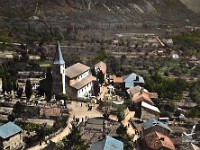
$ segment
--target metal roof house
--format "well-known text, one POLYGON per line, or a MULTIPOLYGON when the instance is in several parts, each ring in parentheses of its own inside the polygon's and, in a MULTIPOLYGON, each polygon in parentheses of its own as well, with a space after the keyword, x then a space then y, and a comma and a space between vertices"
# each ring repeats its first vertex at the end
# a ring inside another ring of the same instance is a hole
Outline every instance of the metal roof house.
POLYGON ((146 134, 156 131, 161 133, 165 135, 168 135, 171 131, 171 130, 168 125, 155 119, 151 119, 147 121, 142 124, 142 133, 143 131, 142 136, 148 135, 146 134))
POLYGON ((125 87, 126 89, 129 88, 133 87, 137 85, 143 85, 145 83, 143 77, 140 76, 134 73, 132 73, 126 76, 123 76, 123 79, 125 83, 125 87))
POLYGON ((22 129, 18 126, 12 122, 9 122, 1 126, 0 127, 0 149, 7 149, 11 150, 11 149, 13 150, 18 149, 22 147, 23 147, 22 133, 22 129))
POLYGON ((123 142, 120 141, 110 136, 106 136, 105 138, 99 141, 95 142, 91 145, 90 150, 124 150, 124 146, 123 142))

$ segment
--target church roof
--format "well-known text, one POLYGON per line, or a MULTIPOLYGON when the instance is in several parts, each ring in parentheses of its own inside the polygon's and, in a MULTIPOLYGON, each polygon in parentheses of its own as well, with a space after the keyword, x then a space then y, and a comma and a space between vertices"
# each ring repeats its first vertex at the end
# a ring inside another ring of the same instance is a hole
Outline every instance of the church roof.
POLYGON ((59 40, 56 45, 56 51, 55 56, 53 62, 53 64, 61 65, 65 64, 65 60, 64 62, 63 58, 60 45, 59 40))
POLYGON ((78 76, 84 73, 90 69, 91 68, 87 66, 80 63, 77 63, 67 68, 66 69, 66 76, 70 78, 73 78, 78 76))
POLYGON ((91 75, 89 75, 83 79, 82 80, 77 82, 73 85, 70 85, 73 87, 78 90, 85 86, 91 82, 97 79, 93 76, 91 75))

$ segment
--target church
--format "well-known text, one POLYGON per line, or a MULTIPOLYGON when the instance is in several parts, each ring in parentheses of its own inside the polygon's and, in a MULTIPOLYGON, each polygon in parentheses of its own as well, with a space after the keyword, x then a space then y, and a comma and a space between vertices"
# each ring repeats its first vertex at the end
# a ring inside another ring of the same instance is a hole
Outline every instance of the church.
POLYGON ((58 42, 57 41, 56 48, 56 52, 53 60, 52 69, 53 85, 52 83, 53 90, 52 88, 52 93, 55 95, 61 94, 61 93, 69 95, 72 99, 87 97, 93 94, 93 83, 96 79, 96 77, 92 76, 91 72, 90 71, 90 67, 80 63, 77 63, 67 68, 65 68, 65 62, 62 55, 60 43, 58 42))

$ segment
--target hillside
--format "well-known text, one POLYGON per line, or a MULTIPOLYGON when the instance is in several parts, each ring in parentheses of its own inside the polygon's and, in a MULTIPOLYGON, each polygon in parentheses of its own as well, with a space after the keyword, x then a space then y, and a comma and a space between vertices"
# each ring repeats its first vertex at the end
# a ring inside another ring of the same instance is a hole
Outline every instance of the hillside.
POLYGON ((188 7, 188 8, 197 13, 199 13, 200 11, 200 1, 198 0, 179 0, 184 4, 188 7))
POLYGON ((0 41, 9 42, 18 42, 33 43, 33 41, 43 41, 68 40, 79 38, 85 38, 85 36, 92 36, 89 38, 94 38, 95 35, 101 36, 99 35, 106 36, 102 33, 102 29, 109 29, 111 33, 105 32, 107 37, 115 32, 119 32, 119 30, 144 29, 151 29, 159 27, 165 27, 169 25, 176 27, 188 25, 199 24, 200 20, 198 14, 189 9, 179 0, 28 0, 0 0, 0 41), (89 32, 94 29, 94 32, 89 32))
POLYGON ((46 19, 50 21, 55 17, 60 17, 67 16, 71 19, 66 19, 66 20, 82 21, 86 19, 88 21, 101 22, 136 21, 134 22, 146 21, 150 20, 151 21, 157 20, 162 21, 179 21, 183 22, 186 19, 191 20, 197 16, 192 12, 184 5, 178 0, 75 0, 77 1, 71 0, 31 0, 27 1, 23 0, 0 0, 0 16, 12 18, 29 18, 33 16, 37 16, 41 19, 46 19))

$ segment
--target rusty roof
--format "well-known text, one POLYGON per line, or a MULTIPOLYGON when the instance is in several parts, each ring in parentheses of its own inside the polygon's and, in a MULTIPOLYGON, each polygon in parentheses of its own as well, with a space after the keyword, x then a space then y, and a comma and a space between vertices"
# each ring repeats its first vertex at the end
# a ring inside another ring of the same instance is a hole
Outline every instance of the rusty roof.
POLYGON ((134 94, 132 98, 132 100, 134 103, 138 103, 143 101, 147 101, 146 102, 151 104, 154 105, 154 104, 150 97, 149 98, 149 94, 145 92, 138 92, 134 94))
POLYGON ((149 148, 157 150, 163 148, 171 150, 175 150, 175 147, 170 138, 158 132, 152 132, 150 133, 145 136, 145 140, 147 145, 149 148))

